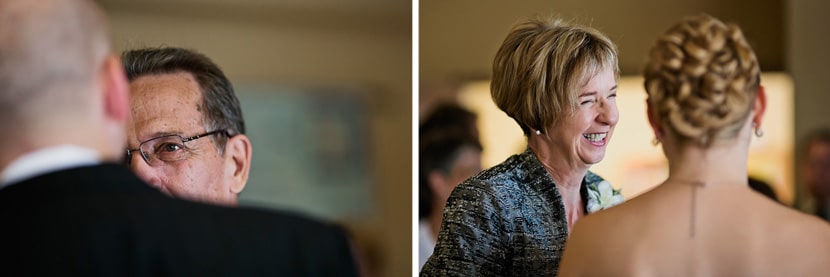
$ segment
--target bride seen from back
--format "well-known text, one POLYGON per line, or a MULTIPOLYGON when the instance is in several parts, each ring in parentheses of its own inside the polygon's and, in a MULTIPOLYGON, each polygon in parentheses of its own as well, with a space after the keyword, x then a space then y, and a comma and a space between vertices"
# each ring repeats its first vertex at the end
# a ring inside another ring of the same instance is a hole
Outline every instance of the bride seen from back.
POLYGON ((587 217, 577 223, 567 243, 560 269, 561 276, 605 276, 609 275, 662 276, 816 276, 830 274, 830 224, 774 202, 753 191, 747 184, 747 164, 749 144, 753 135, 762 136, 762 121, 766 105, 765 91, 760 84, 760 70, 756 56, 737 25, 724 23, 708 15, 703 14, 685 18, 658 38, 652 49, 644 72, 649 121, 669 163, 669 177, 654 189, 619 206, 587 217))

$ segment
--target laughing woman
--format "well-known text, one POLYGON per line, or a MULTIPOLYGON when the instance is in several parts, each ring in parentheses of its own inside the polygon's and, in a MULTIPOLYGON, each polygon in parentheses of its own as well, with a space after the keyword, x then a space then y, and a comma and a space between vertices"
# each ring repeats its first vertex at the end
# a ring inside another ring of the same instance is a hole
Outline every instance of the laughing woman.
POLYGON ((434 252, 420 273, 425 276, 555 276, 567 235, 575 222, 587 214, 622 201, 622 196, 600 177, 589 171, 590 166, 602 160, 618 119, 616 100, 617 79, 619 74, 616 47, 607 37, 595 29, 566 23, 558 19, 530 20, 515 26, 502 44, 494 60, 491 93, 496 105, 518 123, 527 138, 528 146, 525 151, 465 181, 452 192, 444 211, 444 217, 434 252))

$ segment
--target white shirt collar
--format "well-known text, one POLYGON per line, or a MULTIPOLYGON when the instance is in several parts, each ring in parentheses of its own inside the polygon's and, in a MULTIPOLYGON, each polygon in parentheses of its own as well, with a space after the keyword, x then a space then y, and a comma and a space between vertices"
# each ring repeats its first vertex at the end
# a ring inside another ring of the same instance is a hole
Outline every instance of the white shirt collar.
POLYGON ((436 243, 436 239, 433 237, 432 230, 428 222, 428 219, 423 219, 419 221, 419 242, 418 240, 419 248, 419 269, 422 269, 424 265, 433 253, 436 243))
POLYGON ((57 171, 70 168, 97 164, 101 162, 97 151, 87 148, 71 145, 61 145, 39 149, 21 156, 16 159, 0 172, 0 189, 14 183, 33 177, 51 172, 57 171))

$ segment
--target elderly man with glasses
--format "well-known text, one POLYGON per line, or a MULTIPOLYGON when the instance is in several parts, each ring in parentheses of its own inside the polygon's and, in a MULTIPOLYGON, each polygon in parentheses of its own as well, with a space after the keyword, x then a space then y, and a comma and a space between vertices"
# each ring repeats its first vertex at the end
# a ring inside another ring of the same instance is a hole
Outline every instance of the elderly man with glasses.
POLYGON ((236 207, 239 195, 247 182, 251 161, 251 143, 245 134, 245 129, 239 102, 234 93, 232 85, 219 68, 204 55, 182 48, 153 48, 128 51, 122 54, 122 61, 130 81, 131 99, 131 121, 128 127, 127 139, 126 164, 145 181, 168 195, 178 198, 236 207))

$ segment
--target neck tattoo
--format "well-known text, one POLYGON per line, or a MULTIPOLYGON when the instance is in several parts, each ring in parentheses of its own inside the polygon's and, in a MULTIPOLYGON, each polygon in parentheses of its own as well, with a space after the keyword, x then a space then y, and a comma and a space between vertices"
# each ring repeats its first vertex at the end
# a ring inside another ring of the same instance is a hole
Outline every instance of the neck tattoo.
POLYGON ((702 181, 682 181, 676 180, 671 182, 689 185, 691 188, 690 214, 690 221, 689 226, 690 238, 695 238, 696 222, 696 192, 698 188, 706 186, 706 183, 702 181))

